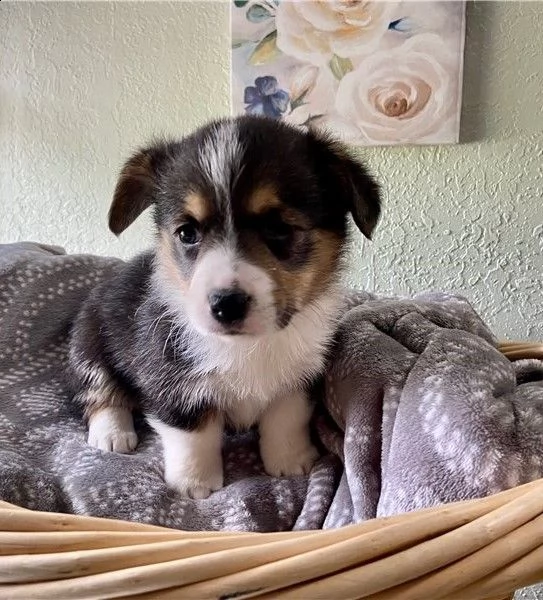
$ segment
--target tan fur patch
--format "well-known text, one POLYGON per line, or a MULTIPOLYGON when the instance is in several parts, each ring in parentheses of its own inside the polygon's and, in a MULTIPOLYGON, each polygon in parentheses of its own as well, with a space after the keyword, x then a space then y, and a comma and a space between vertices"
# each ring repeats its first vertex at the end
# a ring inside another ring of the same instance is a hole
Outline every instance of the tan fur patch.
POLYGON ((341 237, 331 232, 322 230, 314 230, 313 234, 314 248, 310 259, 306 268, 302 268, 299 273, 288 272, 293 280, 291 283, 300 289, 295 293, 298 301, 297 308, 314 300, 327 288, 331 281, 335 277, 339 264, 343 242, 341 237))
POLYGON ((161 277, 181 292, 186 292, 190 283, 184 279, 180 273, 178 264, 174 256, 171 236, 167 232, 161 231, 157 247, 158 272, 161 277))
POLYGON ((279 311, 289 308, 299 310, 319 296, 329 285, 339 267, 340 256, 343 243, 341 237, 331 232, 320 230, 311 231, 313 249, 305 264, 295 268, 288 268, 275 259, 270 253, 262 242, 255 240, 249 247, 248 256, 252 263, 265 270, 275 283, 274 300, 279 311))
POLYGON ((83 407, 84 413, 84 417, 87 421, 94 415, 107 408, 124 408, 132 411, 135 407, 134 401, 127 397, 125 393, 113 382, 109 382, 104 385, 96 387, 92 387, 82 392, 77 400, 83 407))
POLYGON ((211 422, 216 421, 221 418, 221 416, 218 410, 213 408, 208 408, 203 412, 198 420, 198 423, 194 430, 195 431, 200 431, 206 428, 211 422))
POLYGON ((207 198, 195 192, 191 192, 184 198, 184 208, 187 214, 200 223, 203 222, 211 216, 212 210, 211 204, 207 198))
MULTIPOLYGON (((80 361, 76 359, 73 366, 76 375, 84 384, 85 388, 77 394, 76 400, 83 408, 84 412, 84 416, 87 420, 93 415, 104 409, 119 407, 131 410, 134 408, 134 403, 112 379, 107 370, 98 364, 93 363, 89 361, 80 361)), ((71 359, 74 360, 73 354, 71 359)))
POLYGON ((310 228, 310 221, 303 213, 283 203, 276 192, 273 186, 267 185, 256 189, 249 198, 247 203, 246 210, 249 214, 260 215, 274 209, 279 210, 282 219, 285 223, 303 228, 310 228))
POLYGON ((266 185, 257 188, 249 197, 247 204, 247 211, 254 214, 260 214, 274 208, 279 208, 283 205, 272 185, 266 185))

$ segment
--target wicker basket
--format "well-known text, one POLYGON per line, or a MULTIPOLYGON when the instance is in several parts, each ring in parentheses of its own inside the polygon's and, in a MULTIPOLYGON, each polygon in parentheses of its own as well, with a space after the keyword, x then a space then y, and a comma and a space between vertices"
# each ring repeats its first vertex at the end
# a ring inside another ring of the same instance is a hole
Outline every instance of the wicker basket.
MULTIPOLYGON (((456 503, 334 530, 274 533, 184 532, 141 524, 79 516, 31 511, 0 502, 0 599, 12 600, 70 600, 100 598, 176 599, 229 598, 331 599, 414 600, 497 600, 510 597, 515 589, 543 580, 543 479, 486 498, 456 503)), ((543 345, 509 342, 499 348, 511 359, 543 358, 543 345)))

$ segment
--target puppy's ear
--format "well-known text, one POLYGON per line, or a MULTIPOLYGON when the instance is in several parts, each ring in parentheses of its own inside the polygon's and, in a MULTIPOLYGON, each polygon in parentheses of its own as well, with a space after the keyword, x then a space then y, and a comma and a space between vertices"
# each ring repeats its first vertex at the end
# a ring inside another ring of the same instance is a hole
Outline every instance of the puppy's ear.
POLYGON ((346 147, 337 141, 325 135, 311 130, 310 134, 319 149, 317 154, 318 158, 317 167, 321 174, 321 180, 333 201, 339 200, 343 207, 352 214, 353 219, 358 228, 367 238, 371 239, 381 213, 381 198, 379 186, 363 165, 352 157, 346 147))
POLYGON ((137 151, 125 164, 120 173, 115 189, 111 206, 109 212, 109 228, 114 234, 118 235, 131 225, 142 212, 155 202, 156 183, 158 170, 166 157, 166 147, 161 144, 137 151))
POLYGON ((361 164, 352 158, 346 155, 341 160, 341 165, 340 169, 344 169, 343 177, 346 185, 346 190, 349 196, 347 199, 353 219, 358 228, 367 238, 371 240, 375 228, 379 220, 381 212, 381 197, 379 187, 377 183, 361 164))

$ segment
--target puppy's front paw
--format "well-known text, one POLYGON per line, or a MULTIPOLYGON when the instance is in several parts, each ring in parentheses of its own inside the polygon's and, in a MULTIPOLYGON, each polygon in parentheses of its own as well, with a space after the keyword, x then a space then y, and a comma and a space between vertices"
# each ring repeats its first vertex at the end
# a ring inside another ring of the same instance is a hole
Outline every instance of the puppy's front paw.
POLYGON ((276 477, 308 474, 319 456, 319 453, 309 440, 301 440, 296 444, 283 444, 279 441, 269 440, 261 440, 261 454, 265 469, 268 474, 276 477))
POLYGON ((88 444, 103 451, 126 453, 133 451, 136 448, 138 441, 137 435, 134 429, 131 413, 125 409, 107 408, 91 416, 89 421, 88 444))
POLYGON ((129 453, 136 448, 138 441, 137 435, 133 432, 94 432, 89 429, 88 444, 102 451, 124 453, 129 453))
POLYGON ((223 475, 222 462, 210 470, 199 473, 194 467, 190 468, 177 467, 166 469, 164 477, 167 485, 178 492, 184 497, 195 499, 204 499, 209 497, 211 493, 220 489, 223 487, 223 475))

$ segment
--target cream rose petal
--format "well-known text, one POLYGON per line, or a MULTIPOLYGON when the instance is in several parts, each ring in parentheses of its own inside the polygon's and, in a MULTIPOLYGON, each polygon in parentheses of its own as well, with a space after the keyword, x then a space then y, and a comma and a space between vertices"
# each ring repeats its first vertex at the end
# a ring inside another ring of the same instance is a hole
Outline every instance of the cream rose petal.
POLYGON ((335 112, 331 112, 326 114, 318 124, 319 128, 333 133, 334 136, 346 143, 356 144, 365 143, 371 143, 371 140, 357 127, 350 121, 341 116, 335 112))
POLYGON ((336 8, 337 2, 333 1, 328 1, 312 0, 306 1, 302 0, 291 2, 296 6, 299 16, 307 21, 314 29, 322 31, 335 31, 342 27, 342 19, 336 8))
POLYGON ((303 123, 310 117, 314 117, 318 115, 324 115, 316 124, 322 122, 327 115, 331 107, 333 107, 338 87, 338 82, 329 69, 318 69, 312 65, 307 65, 293 72, 294 79, 290 82, 296 86, 290 88, 292 98, 296 97, 292 90, 298 90, 296 80, 298 74, 307 83, 311 80, 311 86, 304 97, 304 105, 297 108, 289 114, 285 115, 284 120, 294 123, 303 123), (316 79, 312 78, 316 73, 316 79))
POLYGON ((310 92, 315 86, 319 74, 319 70, 316 66, 310 65, 304 65, 295 71, 291 78, 289 88, 290 92, 290 96, 292 100, 300 98, 310 92))
POLYGON ((335 54, 343 58, 349 58, 366 54, 376 47, 383 35, 388 31, 388 27, 398 6, 397 2, 367 0, 354 3, 334 0, 323 1, 319 0, 283 0, 279 5, 276 13, 277 45, 286 54, 300 60, 318 65, 326 65, 335 54))

